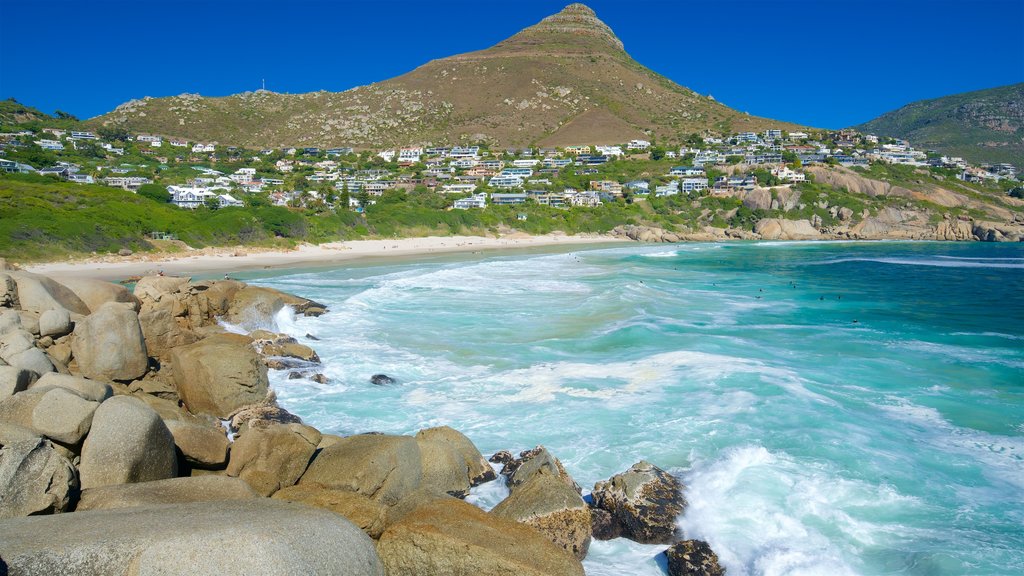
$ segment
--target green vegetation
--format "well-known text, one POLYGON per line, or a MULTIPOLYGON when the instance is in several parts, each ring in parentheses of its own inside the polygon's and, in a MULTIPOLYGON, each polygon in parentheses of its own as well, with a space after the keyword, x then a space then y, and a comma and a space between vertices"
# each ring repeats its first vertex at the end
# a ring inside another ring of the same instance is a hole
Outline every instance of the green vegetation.
POLYGON ((145 237, 152 232, 172 233, 189 245, 195 247, 248 244, 259 245, 291 245, 297 242, 319 242, 358 236, 356 229, 363 221, 358 215, 350 212, 317 214, 311 211, 265 206, 239 208, 183 210, 147 197, 103 186, 69 184, 38 176, 24 175, 0 175, 0 256, 20 261, 47 260, 96 252, 115 252, 120 249, 151 250, 154 246, 145 237))

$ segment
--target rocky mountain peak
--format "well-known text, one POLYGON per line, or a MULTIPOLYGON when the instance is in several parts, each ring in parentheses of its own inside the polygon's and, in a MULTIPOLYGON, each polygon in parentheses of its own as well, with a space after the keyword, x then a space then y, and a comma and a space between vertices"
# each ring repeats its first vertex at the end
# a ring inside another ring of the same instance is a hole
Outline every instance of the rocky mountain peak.
POLYGON ((580 49, 589 49, 602 48, 622 51, 625 47, 609 26, 599 19, 591 8, 581 3, 572 3, 559 12, 543 19, 537 24, 523 30, 497 45, 496 48, 513 49, 557 49, 565 51, 576 51, 580 49))

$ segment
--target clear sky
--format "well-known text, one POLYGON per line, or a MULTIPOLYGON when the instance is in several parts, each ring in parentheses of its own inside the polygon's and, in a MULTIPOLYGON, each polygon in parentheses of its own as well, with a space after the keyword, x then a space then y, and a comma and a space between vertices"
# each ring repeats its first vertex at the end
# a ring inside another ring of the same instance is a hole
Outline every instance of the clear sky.
MULTIPOLYGON (((193 93, 223 95, 265 87, 278 92, 338 91, 396 76, 434 58, 485 48, 561 9, 568 1, 455 1, 201 0, 0 0, 0 98, 12 97, 50 113, 58 108, 84 118, 103 113, 132 98, 193 93)), ((594 0, 587 2, 623 41, 628 52, 639 62, 681 84, 751 114, 834 129, 856 124, 915 100, 1024 81, 1024 0, 812 0, 628 1, 594 0)))

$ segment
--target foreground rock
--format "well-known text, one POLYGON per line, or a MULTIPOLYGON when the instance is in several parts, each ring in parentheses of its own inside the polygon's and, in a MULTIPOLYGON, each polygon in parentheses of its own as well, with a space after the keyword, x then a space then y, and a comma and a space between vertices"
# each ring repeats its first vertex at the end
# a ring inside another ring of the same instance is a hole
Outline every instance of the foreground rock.
POLYGON ((520 457, 507 462, 501 472, 506 478, 506 483, 513 492, 517 487, 525 483, 534 475, 543 472, 551 473, 563 482, 574 489, 578 494, 582 492, 580 487, 567 472, 561 462, 556 458, 543 446, 538 446, 534 448, 520 453, 520 457))
POLYGON ((675 544, 666 551, 669 576, 722 576, 726 573, 724 568, 720 566, 717 556, 706 542, 698 540, 686 540, 675 544))
POLYGON ((165 420, 165 424, 172 435, 175 444, 188 464, 194 466, 202 468, 213 468, 222 467, 227 461, 229 442, 223 428, 206 425, 190 419, 165 420))
POLYGON ((128 381, 144 376, 148 368, 148 356, 142 330, 137 315, 129 305, 117 303, 106 303, 93 313, 76 324, 71 344, 73 354, 78 364, 78 369, 83 377, 101 380, 128 381))
MULTIPOLYGON (((68 508, 71 498, 78 485, 77 475, 70 461, 56 451, 50 442, 40 438, 12 442, 0 449, 0 518, 10 518, 62 512, 68 508)), ((0 528, 0 535, 5 533, 0 528)))
POLYGON ((446 445, 453 449, 461 458, 465 465, 467 475, 471 486, 477 486, 495 479, 496 475, 493 469, 469 438, 458 431, 446 426, 420 430, 416 435, 417 442, 434 442, 446 445))
POLYGON ((321 439, 320 433, 314 428, 298 424, 273 424, 268 426, 250 425, 245 427, 232 446, 227 472, 229 476, 238 477, 245 481, 263 496, 269 496, 281 488, 294 485, 306 469, 321 439))
POLYGON ((93 416, 91 431, 83 444, 80 467, 81 485, 83 489, 109 485, 159 480, 174 477, 177 471, 177 462, 173 436, 155 411, 141 400, 126 396, 116 396, 102 403, 93 416))
POLYGON ((532 526, 554 543, 581 561, 586 555, 592 538, 591 517, 590 509, 577 492, 555 474, 543 469, 513 491, 492 510, 492 514, 532 526))
POLYGON ((255 499, 261 497, 247 484, 241 480, 224 476, 204 476, 200 477, 185 477, 130 484, 113 485, 84 490, 76 507, 76 511, 100 510, 164 504, 181 504, 195 502, 213 502, 218 501, 255 499))
POLYGON ((322 508, 341 515, 365 532, 369 536, 374 539, 379 539, 385 527, 387 507, 361 494, 349 491, 328 488, 312 484, 285 487, 274 493, 273 498, 322 508))
POLYGON ((356 492, 388 506, 395 504, 404 496, 420 488, 422 476, 420 451, 414 437, 371 434, 347 437, 324 449, 318 454, 301 478, 299 484, 318 484, 326 487, 356 492))
POLYGON ((337 514, 309 507, 272 500, 252 500, 191 503, 174 506, 137 507, 0 521, 0 553, 12 574, 73 574, 85 576, 119 574, 179 574, 188 573, 293 576, 383 576, 383 570, 370 538, 337 514))
POLYGON ((386 529, 378 543, 378 553, 389 575, 445 576, 459 574, 481 576, 506 576, 513 573, 517 576, 584 575, 580 562, 530 527, 489 514, 470 504, 450 498, 432 500, 416 508, 386 529))
POLYGON ((611 521, 616 524, 622 535, 637 542, 670 544, 677 540, 676 518, 685 510, 686 502, 682 494, 682 484, 672 475, 649 463, 641 461, 625 472, 614 476, 610 480, 596 483, 593 492, 593 507, 609 512, 611 521))
POLYGON ((184 404, 191 412, 208 414, 221 418, 227 418, 235 411, 247 405, 258 403, 266 397, 269 387, 266 368, 250 345, 247 337, 226 334, 212 336, 190 345, 176 348, 170 354, 175 386, 184 404))

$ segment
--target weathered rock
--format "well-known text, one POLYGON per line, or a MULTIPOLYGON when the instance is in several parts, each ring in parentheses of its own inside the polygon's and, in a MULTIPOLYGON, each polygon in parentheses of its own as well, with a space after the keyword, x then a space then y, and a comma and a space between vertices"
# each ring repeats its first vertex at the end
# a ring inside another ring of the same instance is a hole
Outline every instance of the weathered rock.
POLYGON ((501 450, 492 455, 489 459, 489 462, 503 465, 503 466, 516 459, 509 451, 505 450, 501 450))
POLYGON ((250 424, 244 428, 233 444, 227 470, 229 476, 238 477, 245 481, 263 496, 269 496, 281 488, 294 485, 305 471, 320 441, 320 433, 313 428, 299 424, 274 424, 263 426, 250 424))
POLYGON ((149 354, 160 359, 166 358, 172 349, 194 343, 200 339, 199 335, 178 320, 184 310, 175 299, 167 298, 157 302, 148 302, 141 310, 139 314, 139 323, 143 332, 149 354))
POLYGON ((470 504, 454 499, 438 499, 427 502, 388 527, 378 542, 378 552, 388 574, 414 574, 418 576, 435 576, 459 574, 487 575, 548 576, 552 575, 567 576, 584 574, 581 563, 530 527, 489 514, 470 504))
POLYGON ((148 303, 159 302, 165 298, 171 297, 188 284, 190 278, 186 277, 156 276, 148 276, 140 279, 136 284, 134 290, 134 296, 140 301, 143 306, 148 303))
POLYGON ((70 314, 66 309, 50 309, 41 314, 39 320, 39 332, 40 336, 44 336, 59 337, 70 333, 72 329, 72 324, 70 314))
POLYGON ((174 402, 177 402, 180 398, 169 374, 165 376, 162 372, 155 373, 151 372, 142 380, 138 380, 128 385, 128 392, 137 395, 141 394, 154 396, 174 402))
POLYGON ((235 293, 228 310, 228 320, 235 324, 256 329, 272 325, 274 316, 284 308, 285 303, 281 292, 269 288, 246 286, 235 293))
POLYGON ((100 403, 87 400, 63 388, 54 388, 45 393, 33 410, 32 425, 33 429, 56 441, 70 445, 77 444, 89 431, 94 414, 100 403))
POLYGON ((492 510, 492 514, 532 526, 554 543, 580 560, 586 556, 592 538, 592 525, 591 512, 588 506, 574 489, 548 470, 544 469, 532 476, 492 510))
POLYGON ((468 496, 471 486, 464 458, 450 445, 445 443, 422 438, 417 434, 416 441, 419 448, 422 466, 421 487, 460 498, 468 496))
POLYGON ((90 311, 96 312, 103 304, 110 302, 130 304, 137 313, 141 303, 128 289, 121 285, 89 278, 61 278, 57 281, 70 290, 87 305, 90 311))
POLYGON ((8 332, 0 337, 0 358, 8 365, 42 374, 54 371, 54 366, 45 352, 34 346, 34 336, 23 329, 16 329, 8 332))
POLYGON ((27 428, 32 428, 32 415, 36 406, 49 389, 38 388, 24 391, 0 400, 0 421, 11 422, 27 428))
POLYGON ((772 199, 771 190, 764 188, 757 188, 746 193, 742 198, 743 205, 752 210, 767 210, 771 208, 772 199))
POLYGON ((620 524, 608 511, 597 508, 591 508, 591 525, 593 538, 599 540, 611 540, 622 536, 622 528, 620 524))
POLYGON ((114 395, 112 387, 106 383, 73 376, 54 373, 47 373, 42 376, 34 383, 28 389, 43 389, 51 387, 60 388, 70 391, 87 400, 95 402, 102 402, 114 395))
POLYGON ((39 322, 41 313, 36 311, 20 310, 16 312, 19 316, 22 327, 28 332, 38 338, 40 335, 40 327, 39 322))
POLYGON ((37 380, 38 374, 32 371, 10 366, 0 366, 0 400, 27 389, 31 384, 37 380))
POLYGON ((195 420, 180 419, 164 419, 165 424, 172 435, 175 444, 187 462, 194 466, 210 468, 222 467, 227 461, 229 445, 225 429, 202 424, 195 420))
POLYGON ((277 405, 275 393, 271 390, 261 403, 247 406, 237 411, 230 416, 230 426, 233 431, 239 431, 248 423, 259 422, 263 424, 302 424, 302 419, 277 405))
POLYGON ((42 312, 52 309, 62 308, 79 315, 87 315, 91 312, 84 302, 68 288, 49 278, 40 275, 24 272, 5 272, 17 282, 18 298, 22 309, 38 312, 42 312))
POLYGON ((397 381, 393 378, 384 374, 376 374, 372 376, 370 380, 372 384, 380 386, 393 384, 397 381))
POLYGON ((80 470, 81 485, 83 489, 111 485, 159 480, 175 476, 177 467, 174 438, 157 413, 141 400, 127 396, 116 396, 102 403, 93 415, 92 428, 82 447, 80 470))
POLYGON ((816 239, 820 238, 820 234, 818 230, 812 226, 811 222, 807 220, 790 220, 774 218, 765 218, 760 220, 755 224, 754 232, 760 235, 762 239, 771 240, 803 240, 816 239))
POLYGON ((147 506, 75 513, 49 517, 21 518, 0 522, 0 553, 12 574, 72 574, 84 576, 119 574, 147 575, 192 573, 291 576, 384 576, 371 539, 339 515, 310 507, 280 501, 257 499, 182 504, 175 506, 147 506))
POLYGON ((148 356, 143 334, 137 315, 128 305, 117 303, 106 303, 97 310, 76 324, 71 342, 73 354, 81 374, 88 378, 119 381, 129 381, 143 376, 148 368, 148 356))
POLYGON ((42 438, 41 434, 30 428, 14 422, 5 420, 0 420, 0 447, 18 442, 33 440, 42 438))
POLYGON ((0 307, 20 308, 20 304, 17 292, 17 284, 11 276, 5 273, 0 273, 0 307))
POLYGON ((451 427, 443 426, 421 430, 416 435, 417 440, 427 440, 448 445, 460 455, 465 464, 467 475, 472 486, 476 486, 495 479, 496 475, 493 469, 469 438, 451 427))
MULTIPOLYGON (((78 488, 78 480, 71 462, 57 452, 49 441, 39 438, 34 438, 5 444, 0 450, 0 518, 13 518, 31 515, 64 512, 67 508, 73 493, 78 488)), ((11 534, 0 527, 1 541, 6 540, 11 534)), ((1 549, 0 556, 4 556, 1 549)))
POLYGON ((260 361, 255 351, 245 341, 229 335, 219 335, 210 337, 190 345, 173 349, 170 355, 174 381, 180 397, 188 409, 194 413, 204 413, 224 418, 246 405, 258 403, 266 397, 269 387, 266 368, 260 361))
POLYGON ((625 472, 614 476, 610 480, 596 483, 592 494, 594 507, 608 511, 614 520, 620 524, 623 536, 641 543, 672 543, 677 540, 676 518, 685 510, 686 502, 682 494, 683 486, 674 476, 647 462, 641 461, 625 472))
POLYGON ((360 493, 386 505, 392 505, 404 496, 420 487, 422 475, 422 467, 419 447, 413 437, 370 434, 347 437, 324 449, 317 455, 299 481, 300 485, 312 483, 360 493))
POLYGON ((329 378, 325 375, 321 373, 317 373, 312 376, 311 379, 313 381, 320 384, 327 384, 330 382, 329 378))
POLYGON ((320 359, 316 352, 310 347, 302 344, 294 343, 285 343, 281 344, 269 344, 262 347, 261 351, 265 356, 278 357, 293 358, 313 363, 319 363, 320 359))
POLYGON ((936 230, 936 240, 949 241, 966 241, 974 239, 972 222, 958 219, 954 220, 950 219, 946 219, 939 223, 936 230))
POLYGON ((374 539, 378 539, 384 530, 387 507, 361 494, 344 490, 333 489, 311 484, 309 485, 296 485, 283 488, 273 494, 273 498, 326 509, 341 515, 365 532, 369 536, 374 539))
POLYGON ((724 568, 720 566, 717 556, 706 542, 699 540, 687 540, 676 543, 666 551, 669 576, 724 576, 726 572, 724 568))
POLYGON ((798 207, 801 195, 800 191, 787 187, 778 189, 776 193, 776 197, 778 204, 778 208, 784 212, 793 210, 798 207))
POLYGON ((240 479, 223 476, 202 476, 200 477, 184 477, 129 484, 123 484, 99 487, 83 490, 75 512, 167 504, 176 505, 193 502, 211 502, 229 500, 241 500, 261 498, 249 485, 240 479))
POLYGON ((7 309, 7 310, 0 309, 0 335, 4 335, 12 331, 19 330, 24 328, 21 324, 21 317, 18 310, 7 309))
POLYGON ((550 472, 575 490, 578 494, 583 491, 567 472, 559 460, 552 455, 542 446, 538 446, 533 449, 521 452, 519 458, 506 463, 501 473, 506 477, 506 482, 510 489, 514 490, 527 481, 534 475, 542 471, 550 472))

